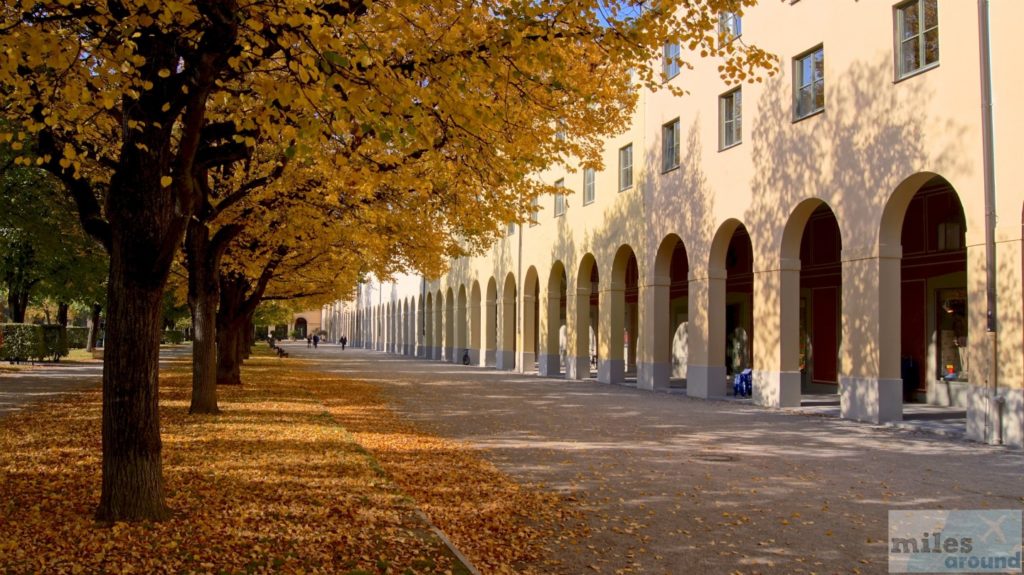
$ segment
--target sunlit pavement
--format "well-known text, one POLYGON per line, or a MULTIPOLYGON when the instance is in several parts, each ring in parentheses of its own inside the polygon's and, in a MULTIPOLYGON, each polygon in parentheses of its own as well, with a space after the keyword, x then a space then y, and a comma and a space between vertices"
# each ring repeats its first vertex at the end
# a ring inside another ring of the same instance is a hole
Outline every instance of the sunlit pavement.
POLYGON ((892 509, 926 509, 1021 508, 1024 504, 1024 452, 795 411, 769 410, 734 401, 701 401, 676 394, 650 393, 622 386, 562 380, 414 359, 327 344, 314 351, 297 344, 287 346, 293 357, 317 358, 321 369, 372 382, 381 388, 400 411, 429 431, 486 449, 485 456, 513 477, 573 496, 589 513, 590 536, 556 551, 563 564, 553 571, 568 573, 592 572, 707 573, 887 572, 887 512, 892 509))

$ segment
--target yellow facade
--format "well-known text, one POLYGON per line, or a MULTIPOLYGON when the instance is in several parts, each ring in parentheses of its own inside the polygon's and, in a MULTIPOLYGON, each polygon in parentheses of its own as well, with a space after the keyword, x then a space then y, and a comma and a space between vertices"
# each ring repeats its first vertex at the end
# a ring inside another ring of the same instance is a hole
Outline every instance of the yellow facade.
POLYGON ((1024 3, 1014 0, 989 1, 992 60, 997 330, 987 332, 985 158, 978 2, 938 0, 938 61, 916 73, 897 77, 899 13, 907 2, 802 0, 797 2, 765 1, 743 14, 741 39, 779 55, 781 73, 760 83, 743 84, 740 142, 726 147, 720 141, 722 97, 734 89, 720 81, 715 61, 701 61, 672 80, 689 93, 679 98, 665 90, 642 93, 630 130, 607 141, 603 170, 596 174, 594 202, 584 204, 584 171, 564 168, 538 176, 551 183, 563 178, 569 194, 564 215, 554 215, 554 199, 543 198, 537 224, 519 227, 484 256, 460 259, 437 281, 405 276, 391 283, 363 285, 352 307, 331 316, 354 344, 390 352, 573 378, 593 377, 608 383, 635 382, 640 389, 657 390, 683 385, 692 397, 726 396, 732 378, 751 368, 755 402, 773 408, 799 405, 802 395, 831 390, 839 396, 843 417, 874 422, 900 420, 905 399, 964 406, 969 438, 1024 445, 1024 301, 1021 239, 1024 189, 1011 175, 1024 150, 1015 136, 1024 123, 1019 94, 1024 83, 1013 62, 1014 27, 1024 19, 1024 3), (800 57, 819 46, 823 52, 824 108, 801 119, 794 118, 800 57), (664 171, 664 136, 678 118, 679 165, 664 171), (633 185, 620 190, 620 149, 632 144, 633 185))

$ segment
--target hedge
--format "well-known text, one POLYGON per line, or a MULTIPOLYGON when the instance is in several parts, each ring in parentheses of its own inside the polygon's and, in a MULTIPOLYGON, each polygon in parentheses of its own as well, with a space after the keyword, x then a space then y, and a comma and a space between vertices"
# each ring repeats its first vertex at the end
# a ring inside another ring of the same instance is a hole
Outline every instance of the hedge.
POLYGON ((0 360, 5 360, 13 362, 18 362, 43 358, 46 354, 46 348, 44 342, 43 330, 42 326, 30 324, 6 323, 0 325, 0 336, 2 336, 2 343, 0 343, 0 360))
POLYGON ((161 343, 166 344, 179 344, 183 343, 184 339, 184 335, 182 332, 175 330, 167 330, 162 332, 161 343))
POLYGON ((69 349, 85 349, 88 345, 88 340, 89 328, 85 327, 67 327, 67 344, 69 349))
POLYGON ((40 360, 51 357, 52 361, 58 362, 60 358, 68 355, 68 340, 66 330, 59 325, 53 324, 41 325, 44 347, 44 355, 38 356, 40 360))

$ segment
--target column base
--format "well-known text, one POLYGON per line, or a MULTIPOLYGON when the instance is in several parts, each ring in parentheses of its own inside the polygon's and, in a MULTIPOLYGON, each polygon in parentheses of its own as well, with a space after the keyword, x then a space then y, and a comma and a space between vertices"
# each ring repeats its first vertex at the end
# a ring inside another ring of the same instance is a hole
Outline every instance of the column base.
POLYGON ((538 357, 538 373, 543 376, 550 377, 556 377, 561 375, 561 357, 556 354, 540 354, 538 357))
POLYGON ((670 378, 672 367, 670 363, 664 362, 644 363, 642 362, 637 364, 637 388, 642 390, 655 391, 665 390, 669 388, 670 378))
MULTIPOLYGON (((999 438, 997 430, 1000 406, 993 401, 991 388, 970 385, 967 395, 967 437, 972 440, 997 445, 999 438)), ((1002 406, 1002 443, 1014 447, 1024 447, 1024 390, 1013 388, 999 388, 999 394, 1004 400, 1002 406)))
POLYGON ((710 397, 719 397, 727 395, 728 385, 725 366, 706 366, 690 364, 687 367, 687 396, 706 399, 710 397))
POLYGON ((857 378, 840 375, 839 380, 841 418, 874 423, 881 423, 902 420, 903 404, 903 384, 902 379, 857 378))
POLYGON ((568 356, 567 361, 567 369, 566 378, 574 380, 582 380, 590 377, 590 362, 589 357, 583 356, 579 357, 575 356, 568 356))
POLYGON ((430 358, 434 360, 442 360, 442 348, 438 347, 432 347, 431 349, 430 358))
POLYGON ((513 351, 499 350, 496 353, 496 368, 499 370, 512 371, 515 367, 515 355, 513 351))
POLYGON ((600 383, 617 384, 624 382, 625 366, 625 361, 621 359, 600 359, 598 363, 598 373, 597 378, 600 383))
POLYGON ((800 371, 790 372, 760 371, 752 371, 752 390, 754 403, 761 406, 778 408, 797 407, 801 406, 801 375, 800 371))
POLYGON ((495 367, 497 362, 496 357, 496 350, 490 349, 485 352, 484 356, 484 360, 482 364, 483 367, 495 367))
POLYGON ((521 373, 533 372, 535 368, 536 356, 533 352, 521 352, 515 361, 521 373))
POLYGON ((444 356, 443 360, 449 363, 455 363, 460 360, 456 357, 456 351, 454 347, 445 347, 444 350, 444 356))

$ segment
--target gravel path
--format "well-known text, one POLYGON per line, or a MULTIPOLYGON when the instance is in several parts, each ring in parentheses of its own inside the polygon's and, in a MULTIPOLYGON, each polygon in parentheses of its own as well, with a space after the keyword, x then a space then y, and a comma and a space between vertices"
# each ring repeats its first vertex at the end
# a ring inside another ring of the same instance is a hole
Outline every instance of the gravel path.
POLYGON ((326 345, 315 351, 289 345, 294 356, 318 357, 323 368, 377 384, 401 413, 419 422, 427 430, 485 449, 484 456, 517 479, 562 492, 585 510, 589 534, 555 550, 560 573, 887 573, 887 512, 891 509, 1024 508, 1024 452, 837 420, 600 384, 551 379, 412 359, 326 345))

